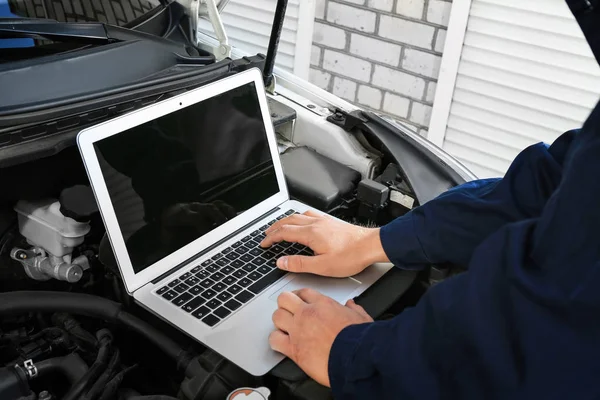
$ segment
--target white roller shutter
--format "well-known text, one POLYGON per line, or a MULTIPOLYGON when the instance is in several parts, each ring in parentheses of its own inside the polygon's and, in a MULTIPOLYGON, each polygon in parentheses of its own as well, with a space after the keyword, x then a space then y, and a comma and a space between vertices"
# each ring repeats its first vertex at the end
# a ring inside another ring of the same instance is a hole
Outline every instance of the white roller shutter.
POLYGON ((580 126, 596 103, 600 94, 600 70, 575 20, 563 0, 472 0, 470 6, 455 1, 446 44, 443 63, 430 128, 429 138, 467 165, 480 177, 498 176, 503 174, 519 151, 531 144, 541 141, 550 143, 563 132, 580 126))
MULTIPOLYGON (((230 0, 221 14, 225 28, 232 46, 237 47, 251 54, 261 53, 266 54, 277 0, 230 0)), ((286 18, 282 33, 276 60, 276 65, 308 80, 315 7, 315 0, 289 0, 286 13, 286 18)), ((214 37, 212 25, 205 20, 201 20, 199 24, 199 30, 214 37)))

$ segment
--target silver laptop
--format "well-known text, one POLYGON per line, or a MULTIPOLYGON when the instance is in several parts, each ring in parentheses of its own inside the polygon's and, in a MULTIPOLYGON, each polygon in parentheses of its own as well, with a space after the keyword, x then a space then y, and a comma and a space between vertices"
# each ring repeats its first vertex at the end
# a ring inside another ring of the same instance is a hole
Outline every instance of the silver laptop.
POLYGON ((78 137, 78 143, 126 288, 139 304, 254 375, 264 375, 283 359, 282 355, 271 350, 267 338, 274 328, 271 318, 279 293, 309 286, 343 303, 364 291, 390 268, 390 264, 375 264, 356 277, 340 279, 285 273, 275 267, 277 258, 285 254, 312 254, 309 248, 293 243, 281 243, 268 249, 258 247, 265 231, 272 223, 294 213, 302 213, 312 208, 289 198, 261 75, 258 70, 249 70, 82 131, 78 137))

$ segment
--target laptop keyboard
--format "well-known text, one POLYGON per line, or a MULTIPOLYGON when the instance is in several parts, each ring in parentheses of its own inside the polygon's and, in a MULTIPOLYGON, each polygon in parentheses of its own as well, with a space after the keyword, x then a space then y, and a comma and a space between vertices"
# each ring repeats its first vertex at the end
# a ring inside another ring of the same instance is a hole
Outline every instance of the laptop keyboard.
POLYGON ((207 325, 211 327, 230 316, 243 305, 262 292, 283 277, 287 273, 276 268, 277 259, 285 255, 314 255, 310 249, 297 243, 281 242, 265 250, 258 245, 265 237, 264 231, 271 225, 277 221, 295 213, 293 210, 289 210, 212 257, 160 288, 155 293, 171 303, 189 313, 207 325))

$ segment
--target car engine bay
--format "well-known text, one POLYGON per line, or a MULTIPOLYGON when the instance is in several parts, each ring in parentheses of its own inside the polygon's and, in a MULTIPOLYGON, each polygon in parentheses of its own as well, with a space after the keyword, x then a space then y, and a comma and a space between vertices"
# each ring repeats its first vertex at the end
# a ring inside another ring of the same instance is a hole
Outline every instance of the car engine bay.
MULTIPOLYGON (((77 148, 69 146, 53 155, 2 168, 0 181, 7 190, 1 195, 0 222, 0 363, 0 398, 4 400, 111 399, 223 399, 233 390, 240 387, 268 387, 275 399, 309 399, 330 398, 330 391, 310 379, 287 359, 265 377, 253 377, 136 305, 125 290, 77 148)), ((364 137, 346 131, 325 120, 336 114, 320 115, 271 95, 270 105, 291 197, 350 222, 374 226, 383 224, 415 207, 418 201, 399 166, 369 144, 364 137), (320 124, 324 127, 314 133, 314 124, 320 124), (332 152, 332 142, 336 160, 325 155, 332 152)), ((406 288, 393 294, 388 304, 379 303, 378 316, 389 317, 417 299, 426 286, 413 284, 415 277, 402 275, 406 288), (410 288, 410 294, 398 299, 410 288)))

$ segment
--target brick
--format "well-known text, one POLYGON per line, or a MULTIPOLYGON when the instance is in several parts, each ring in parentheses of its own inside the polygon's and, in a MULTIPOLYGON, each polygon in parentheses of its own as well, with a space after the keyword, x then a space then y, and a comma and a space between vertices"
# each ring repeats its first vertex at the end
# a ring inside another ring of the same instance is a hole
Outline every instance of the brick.
POLYGON ((435 96, 437 85, 435 82, 429 82, 428 86, 425 100, 430 103, 433 103, 435 96))
POLYGON ((350 52, 361 57, 366 58, 395 66, 399 64, 401 50, 401 46, 386 42, 385 41, 372 38, 357 34, 351 34, 350 48, 350 52))
POLYGON ((427 21, 432 23, 441 25, 447 27, 448 25, 452 3, 446 1, 436 0, 429 0, 429 3, 427 13, 427 21))
POLYGON ((439 29, 436 36, 434 51, 441 53, 443 52, 446 39, 446 37, 447 31, 443 29, 439 29))
POLYGON ((310 60, 311 65, 315 65, 316 66, 320 65, 321 57, 321 48, 318 47, 313 45, 311 48, 311 62, 310 60))
POLYGON ((338 49, 344 49, 346 46, 346 32, 342 29, 333 27, 325 24, 319 23, 315 23, 314 26, 313 42, 319 44, 338 49))
POLYGON ((382 93, 380 90, 364 85, 360 85, 358 90, 357 99, 359 103, 365 105, 374 109, 380 109, 382 100, 382 93))
POLYGON ((309 72, 309 82, 310 82, 323 89, 328 89, 329 84, 331 79, 331 74, 315 69, 311 68, 309 72))
POLYGON ((419 19, 423 19, 423 15, 425 0, 398 0, 395 13, 412 18, 419 19))
POLYGON ((409 44, 431 50, 435 31, 435 28, 421 23, 409 21, 384 15, 381 15, 380 20, 379 31, 378 33, 381 37, 409 44))
POLYGON ((325 14, 326 0, 316 0, 315 9, 315 19, 319 19, 324 20, 325 18, 325 14))
POLYGON ((390 93, 386 93, 384 99, 383 106, 383 110, 388 113, 401 117, 406 118, 408 115, 408 111, 410 103, 410 100, 399 96, 394 95, 390 93))
POLYGON ((428 126, 431 118, 432 107, 418 102, 413 102, 410 116, 409 120, 413 122, 422 126, 428 126))
POLYGON ((402 61, 402 68, 409 71, 435 79, 438 77, 442 57, 421 51, 407 48, 404 53, 402 61))
POLYGON ((425 89, 425 79, 411 75, 403 72, 377 65, 376 64, 373 79, 373 84, 384 89, 418 99, 423 97, 425 89))
POLYGON ((376 14, 373 12, 338 3, 330 2, 329 1, 327 13, 327 21, 331 22, 335 24, 359 30, 365 32, 373 33, 375 30, 376 14))
POLYGON ((325 50, 323 60, 323 68, 334 73, 365 82, 369 82, 371 74, 371 63, 345 54, 329 50, 325 50))
POLYGON ((334 77, 333 90, 333 94, 340 97, 350 101, 354 102, 356 95, 357 84, 352 81, 338 77, 334 77))
POLYGON ((367 4, 369 8, 380 10, 388 12, 391 12, 393 8, 393 0, 368 0, 367 4))

